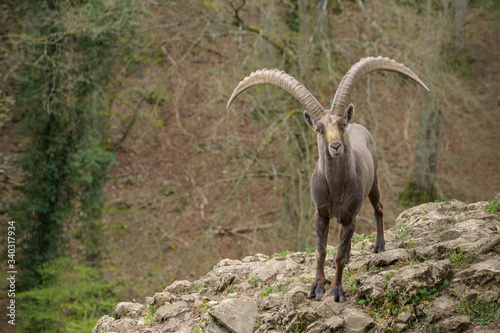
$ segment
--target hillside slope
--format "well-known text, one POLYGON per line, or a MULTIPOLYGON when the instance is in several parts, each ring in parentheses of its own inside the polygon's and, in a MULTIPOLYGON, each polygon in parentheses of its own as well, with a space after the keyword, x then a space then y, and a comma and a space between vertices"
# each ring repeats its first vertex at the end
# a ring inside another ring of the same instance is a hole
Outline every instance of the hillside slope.
MULTIPOLYGON (((206 275, 195 281, 176 281, 162 291, 146 299, 147 304, 125 302, 117 305, 112 316, 102 316, 91 333, 122 332, 365 332, 497 332, 500 325, 499 307, 500 299, 500 215, 487 213, 488 201, 469 204, 454 200, 449 202, 423 204, 405 211, 398 217, 396 227, 386 231, 386 253, 371 254, 373 236, 355 235, 350 263, 343 274, 348 297, 346 303, 335 303, 328 296, 319 301, 307 299, 308 286, 314 276, 315 264, 314 251, 276 254, 270 257, 259 253, 239 260, 223 259, 206 275)), ((332 265, 335 248, 330 247, 327 263, 332 265)), ((328 266, 326 270, 327 280, 332 280, 334 270, 328 266)))

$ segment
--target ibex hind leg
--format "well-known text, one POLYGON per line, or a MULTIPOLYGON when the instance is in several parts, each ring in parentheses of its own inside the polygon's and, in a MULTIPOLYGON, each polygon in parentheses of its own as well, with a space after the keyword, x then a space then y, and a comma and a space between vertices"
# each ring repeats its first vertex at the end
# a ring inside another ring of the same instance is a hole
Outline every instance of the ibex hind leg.
POLYGON ((377 177, 375 177, 374 183, 372 188, 369 194, 369 199, 374 209, 374 214, 376 222, 377 230, 377 234, 375 246, 373 252, 377 253, 385 251, 384 229, 383 220, 383 206, 380 200, 380 194, 377 177))

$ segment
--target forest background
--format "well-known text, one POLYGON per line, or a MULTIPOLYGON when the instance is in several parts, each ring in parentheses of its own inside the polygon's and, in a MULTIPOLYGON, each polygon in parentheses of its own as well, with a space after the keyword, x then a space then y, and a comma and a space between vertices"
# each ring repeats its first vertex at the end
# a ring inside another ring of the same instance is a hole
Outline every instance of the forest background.
MULTIPOLYGON (((500 4, 494 0, 390 0, 386 1, 336 0, 232 0, 197 1, 123 0, 89 1, 54 0, 22 2, 7 0, 1 4, 0 112, 1 234, 1 280, 6 282, 7 260, 14 260, 19 271, 16 282, 17 326, 5 325, 8 285, 2 281, 0 332, 88 332, 100 316, 109 313, 118 300, 143 300, 177 279, 193 279, 205 273, 222 258, 241 258, 249 254, 312 250, 315 246, 309 178, 318 155, 314 133, 303 123, 301 106, 291 96, 275 87, 256 87, 246 92, 226 111, 227 99, 241 78, 260 68, 281 68, 294 76, 312 92, 324 106, 329 106, 340 80, 350 66, 365 56, 387 56, 410 67, 430 87, 430 94, 394 73, 373 73, 359 82, 351 97, 357 108, 354 121, 368 127, 376 141, 380 160, 379 176, 387 228, 405 207, 428 201, 456 199, 468 202, 492 199, 500 188, 500 109, 496 102, 500 94, 500 4), (16 255, 10 259, 7 249, 8 221, 15 221, 16 255)), ((375 231, 372 208, 365 204, 357 220, 357 234, 375 231)), ((338 226, 331 222, 329 244, 337 244, 338 226)))

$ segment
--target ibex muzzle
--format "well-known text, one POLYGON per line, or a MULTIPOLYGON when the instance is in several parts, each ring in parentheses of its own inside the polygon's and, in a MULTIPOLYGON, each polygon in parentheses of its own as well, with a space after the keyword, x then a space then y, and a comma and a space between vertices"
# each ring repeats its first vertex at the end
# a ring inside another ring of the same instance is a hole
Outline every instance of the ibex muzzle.
POLYGON ((330 109, 325 110, 308 90, 293 77, 280 70, 260 70, 253 73, 238 84, 228 102, 227 108, 240 93, 252 86, 262 84, 271 84, 282 88, 299 100, 305 108, 304 119, 308 125, 312 127, 317 134, 319 157, 311 177, 311 192, 315 206, 314 221, 317 238, 316 258, 317 262, 316 277, 309 290, 309 297, 322 298, 325 292, 325 283, 324 266, 330 218, 336 217, 341 226, 339 248, 335 258, 335 276, 330 294, 335 301, 344 301, 345 293, 342 287, 342 273, 345 265, 348 261, 351 249, 351 239, 355 229, 356 217, 364 200, 368 197, 374 209, 377 228, 377 234, 374 251, 376 253, 384 251, 385 247, 383 224, 383 208, 380 197, 377 173, 378 158, 375 143, 367 129, 360 125, 350 123, 354 113, 354 107, 351 103, 346 109, 346 103, 355 84, 364 76, 373 71, 385 70, 399 73, 414 81, 427 90, 429 90, 416 74, 407 67, 388 58, 376 57, 368 57, 361 60, 352 66, 343 78, 338 88, 330 109))

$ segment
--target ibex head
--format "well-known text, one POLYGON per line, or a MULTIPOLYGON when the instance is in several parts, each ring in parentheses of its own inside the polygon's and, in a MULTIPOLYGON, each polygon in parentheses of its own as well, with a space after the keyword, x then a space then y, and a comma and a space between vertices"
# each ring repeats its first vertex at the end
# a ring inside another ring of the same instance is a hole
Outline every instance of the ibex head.
POLYGON ((378 57, 369 57, 362 59, 351 67, 342 80, 338 88, 330 109, 326 111, 310 92, 299 82, 294 77, 276 69, 270 70, 265 69, 254 72, 238 84, 229 100, 227 107, 229 107, 236 97, 245 90, 253 86, 263 84, 271 84, 282 88, 294 96, 305 107, 304 118, 307 124, 313 128, 318 134, 322 136, 324 143, 332 157, 341 157, 349 143, 349 139, 346 131, 347 125, 351 120, 354 113, 354 107, 351 103, 346 109, 345 106, 349 97, 357 81, 369 73, 374 71, 383 70, 391 71, 399 73, 411 79, 429 91, 425 84, 421 81, 415 73, 405 66, 395 61, 388 58, 378 57))
POLYGON ((304 120, 318 135, 323 142, 324 147, 327 147, 330 156, 335 158, 340 157, 344 154, 345 147, 349 145, 349 138, 346 131, 348 123, 351 121, 354 113, 354 105, 351 103, 345 111, 343 115, 337 115, 330 112, 326 112, 318 118, 314 118, 306 111, 304 111, 304 120))

